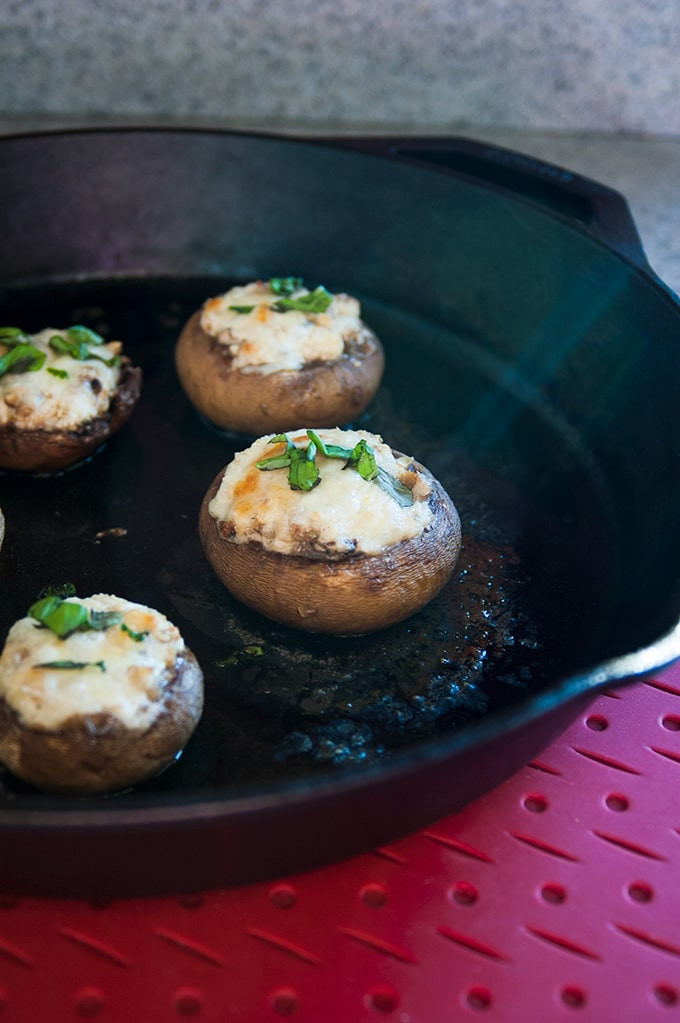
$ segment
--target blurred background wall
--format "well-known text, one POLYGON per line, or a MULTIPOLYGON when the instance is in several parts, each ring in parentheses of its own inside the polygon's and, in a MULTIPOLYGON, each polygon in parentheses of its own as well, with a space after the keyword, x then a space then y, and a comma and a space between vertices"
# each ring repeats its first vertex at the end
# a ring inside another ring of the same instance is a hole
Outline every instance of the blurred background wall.
POLYGON ((680 0, 281 0, 2 0, 0 7, 0 117, 138 118, 145 121, 192 120, 281 127, 447 131, 488 126, 545 130, 680 135, 680 0))

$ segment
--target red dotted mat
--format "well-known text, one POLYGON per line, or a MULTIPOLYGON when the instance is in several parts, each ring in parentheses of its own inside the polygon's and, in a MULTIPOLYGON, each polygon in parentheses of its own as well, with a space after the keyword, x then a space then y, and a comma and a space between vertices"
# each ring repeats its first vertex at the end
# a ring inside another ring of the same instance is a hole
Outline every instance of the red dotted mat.
POLYGON ((99 1023, 152 1023, 185 1019, 255 1023, 403 1023, 601 1021, 631 1023, 680 1020, 680 665, 653 679, 603 694, 551 747, 500 787, 465 809, 393 845, 333 866, 274 882, 197 896, 91 904, 80 902, 3 898, 0 907, 0 1020, 18 1023, 94 1019, 99 1023))

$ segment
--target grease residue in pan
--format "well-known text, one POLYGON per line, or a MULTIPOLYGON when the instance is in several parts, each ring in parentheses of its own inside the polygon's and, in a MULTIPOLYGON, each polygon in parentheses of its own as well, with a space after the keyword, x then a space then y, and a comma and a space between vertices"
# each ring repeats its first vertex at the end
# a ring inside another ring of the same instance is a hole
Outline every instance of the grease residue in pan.
MULTIPOLYGON (((374 635, 348 639, 310 636, 280 627, 244 609, 227 594, 203 557, 197 533, 198 505, 213 476, 249 439, 225 437, 200 420, 180 390, 174 373, 173 348, 180 326, 203 299, 233 283, 220 279, 134 279, 85 281, 19 289, 4 298, 1 319, 30 331, 84 322, 110 339, 119 338, 145 375, 142 400, 129 425, 89 462, 52 479, 0 475, 0 500, 7 518, 6 547, 0 560, 0 631, 3 636, 46 583, 72 581, 80 594, 106 590, 160 608, 177 624, 206 671, 205 717, 182 758, 144 791, 182 791, 291 776, 389 756, 395 750, 443 731, 459 729, 554 682, 556 675, 586 662, 599 601, 608 577, 606 528, 599 491, 588 466, 554 416, 502 381, 476 346, 429 323, 363 297, 364 317, 384 340, 388 368, 379 395, 359 424, 424 462, 449 490, 460 512, 464 533, 463 551, 452 579, 440 596, 411 620, 374 635)), ((29 788, 3 775, 0 800, 9 805, 29 788)))

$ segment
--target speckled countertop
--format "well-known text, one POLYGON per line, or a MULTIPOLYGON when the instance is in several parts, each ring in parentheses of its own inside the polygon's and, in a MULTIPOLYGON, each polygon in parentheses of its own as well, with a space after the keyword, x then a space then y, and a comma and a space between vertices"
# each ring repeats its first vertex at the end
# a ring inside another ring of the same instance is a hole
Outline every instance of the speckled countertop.
MULTIPOLYGON (((680 138, 608 133, 566 133, 532 129, 466 127, 448 132, 505 147, 578 173, 616 189, 627 198, 651 267, 673 291, 680 294, 680 138)), ((349 127, 332 123, 312 129, 303 123, 262 121, 221 123, 211 120, 164 120, 43 117, 0 117, 0 135, 37 131, 133 124, 190 127, 229 128, 305 135, 324 134, 395 134, 394 125, 383 130, 373 124, 363 129, 359 123, 349 127)), ((402 133, 407 136, 442 135, 441 128, 405 125, 402 133)))

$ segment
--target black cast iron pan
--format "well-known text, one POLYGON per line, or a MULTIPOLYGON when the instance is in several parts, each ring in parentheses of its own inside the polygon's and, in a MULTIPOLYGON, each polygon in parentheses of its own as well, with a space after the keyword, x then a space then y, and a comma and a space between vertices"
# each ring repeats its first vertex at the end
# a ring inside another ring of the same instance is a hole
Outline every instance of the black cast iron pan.
POLYGON ((161 608, 179 626, 207 674, 207 708, 197 733, 178 762, 147 786, 106 799, 77 801, 41 795, 5 774, 0 778, 0 890, 55 895, 127 895, 211 888, 289 873, 385 843, 465 804, 506 777, 540 750, 601 687, 651 672, 679 656, 678 405, 676 391, 680 305, 649 270, 624 200, 606 188, 516 154, 463 140, 310 141, 203 131, 115 130, 9 138, 0 143, 2 321, 33 330, 82 322, 121 340, 146 375, 142 401, 128 426, 89 462, 55 478, 0 476, 0 502, 8 522, 0 563, 0 630, 3 635, 46 583, 73 581, 80 595, 105 590, 161 608), (305 636, 274 625, 234 604, 203 559, 195 527, 201 497, 215 474, 248 439, 223 436, 200 419, 182 395, 173 370, 172 349, 183 320, 207 297, 238 281, 291 273, 361 297, 365 318, 384 341, 388 366, 382 389, 360 423, 426 463, 453 495, 464 523, 464 545, 457 571, 442 595, 414 619, 373 636, 344 640, 305 636))

